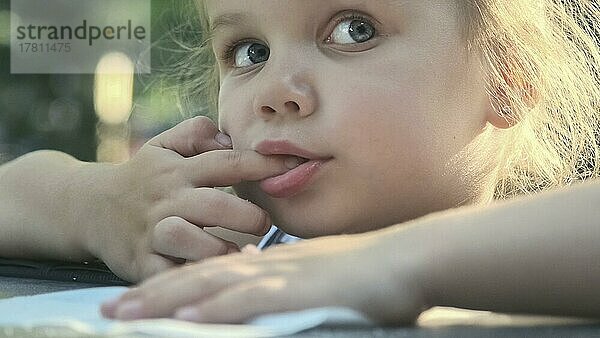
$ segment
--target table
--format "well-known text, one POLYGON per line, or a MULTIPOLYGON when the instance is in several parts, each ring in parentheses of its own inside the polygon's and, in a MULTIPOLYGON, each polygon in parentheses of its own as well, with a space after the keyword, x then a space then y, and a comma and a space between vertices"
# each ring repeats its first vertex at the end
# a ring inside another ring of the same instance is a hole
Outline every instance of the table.
MULTIPOLYGON (((453 309, 437 308, 427 312, 420 317, 420 327, 334 328, 317 328, 297 334, 289 337, 416 337, 535 337, 600 337, 600 322, 593 322, 560 318, 521 316, 510 316, 502 314, 494 314, 486 312, 453 309)), ((89 283, 43 280, 23 278, 0 277, 0 297, 4 298, 15 296, 29 295, 80 288, 95 287, 103 285, 89 283)), ((55 330, 44 332, 28 331, 13 331, 0 328, 0 337, 77 337, 70 332, 59 332, 55 330)))

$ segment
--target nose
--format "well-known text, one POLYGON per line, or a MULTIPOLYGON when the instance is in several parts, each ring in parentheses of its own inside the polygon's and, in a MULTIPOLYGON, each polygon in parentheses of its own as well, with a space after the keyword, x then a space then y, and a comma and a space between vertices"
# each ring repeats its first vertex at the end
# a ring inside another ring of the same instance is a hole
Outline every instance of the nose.
POLYGON ((301 117, 307 117, 311 115, 315 112, 317 104, 317 97, 311 82, 306 75, 296 74, 291 76, 281 76, 274 81, 264 82, 266 84, 259 93, 255 96, 253 109, 256 115, 263 119, 268 120, 278 116, 290 115, 291 114, 301 117))

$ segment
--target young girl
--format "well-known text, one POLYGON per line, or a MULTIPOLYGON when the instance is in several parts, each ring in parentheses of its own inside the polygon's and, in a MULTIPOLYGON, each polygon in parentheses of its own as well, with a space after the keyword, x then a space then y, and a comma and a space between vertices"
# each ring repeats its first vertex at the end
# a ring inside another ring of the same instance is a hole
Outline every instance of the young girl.
POLYGON ((329 305, 348 305, 383 323, 411 323, 424 309, 439 305, 508 312, 600 317, 600 225, 600 195, 597 133, 600 96, 599 70, 600 54, 595 37, 599 32, 599 4, 590 0, 552 1, 533 0, 345 1, 292 0, 218 1, 198 1, 206 43, 196 50, 188 74, 195 73, 218 99, 220 129, 232 138, 234 149, 253 150, 267 156, 281 153, 300 157, 302 165, 280 176, 236 185, 236 191, 268 211, 274 223, 287 233, 304 238, 342 234, 269 249, 259 254, 234 254, 180 267, 154 277, 103 307, 105 316, 122 319, 165 316, 201 322, 240 322, 259 314, 329 305))

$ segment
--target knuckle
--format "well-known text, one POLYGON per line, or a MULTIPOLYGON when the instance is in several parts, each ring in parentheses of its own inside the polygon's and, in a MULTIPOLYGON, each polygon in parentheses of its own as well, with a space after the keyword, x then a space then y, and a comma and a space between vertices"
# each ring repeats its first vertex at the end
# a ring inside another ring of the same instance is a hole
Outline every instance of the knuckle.
MULTIPOLYGON (((166 191, 157 188, 150 191, 146 194, 147 209, 143 218, 146 224, 146 227, 156 227, 156 228, 164 226, 161 222, 165 222, 165 218, 172 217, 176 202, 173 196, 173 192, 166 191)), ((166 221, 171 223, 171 220, 166 221)))
POLYGON ((229 164, 229 165, 235 169, 241 169, 242 167, 243 162, 244 158, 244 153, 240 151, 234 150, 227 152, 227 155, 226 160, 229 164))
POLYGON ((202 116, 198 116, 192 119, 193 125, 193 130, 199 135, 203 135, 208 134, 212 132, 216 132, 216 128, 213 122, 208 117, 202 116))
POLYGON ((180 176, 181 170, 179 163, 179 161, 164 161, 161 163, 158 161, 154 161, 158 163, 148 170, 151 171, 151 175, 146 175, 147 179, 151 180, 152 185, 161 184, 171 183, 172 180, 180 176))
MULTIPOLYGON (((254 304, 257 302, 263 302, 268 299, 270 299, 270 294, 269 290, 265 289, 265 287, 261 285, 257 284, 256 284, 249 287, 248 287, 247 291, 245 295, 250 303, 248 304, 254 304)), ((266 283, 269 280, 265 280, 266 283)))
POLYGON ((196 116, 190 120, 189 119, 190 123, 194 129, 198 130, 202 130, 206 129, 211 128, 214 124, 211 119, 205 116, 196 116))
POLYGON ((214 255, 218 256, 227 254, 229 249, 229 247, 226 242, 222 241, 220 241, 215 245, 214 250, 214 255))
POLYGON ((144 297, 145 292, 145 288, 136 287, 131 289, 122 295, 120 298, 121 301, 124 301, 136 299, 144 297))
POLYGON ((228 210, 229 208, 229 204, 226 199, 215 197, 209 201, 208 206, 212 212, 216 211, 223 212, 228 210))
POLYGON ((171 245, 175 245, 181 243, 186 237, 186 232, 187 228, 185 222, 182 218, 175 216, 170 216, 160 221, 156 226, 155 230, 156 236, 166 243, 171 245))
POLYGON ((184 162, 177 162, 167 165, 166 164, 159 177, 161 179, 162 187, 163 188, 168 191, 173 191, 178 188, 183 187, 187 185, 186 174, 187 174, 186 170, 188 170, 186 166, 181 164, 184 162))
POLYGON ((256 235, 264 235, 266 231, 267 216, 266 212, 261 209, 257 208, 255 208, 253 220, 254 220, 252 230, 256 235))
POLYGON ((199 312, 203 314, 203 321, 210 323, 223 323, 224 312, 227 313, 226 310, 222 309, 223 306, 216 300, 212 299, 214 300, 209 300, 197 305, 199 312))
POLYGON ((153 309, 153 306, 149 306, 149 305, 156 304, 162 304, 162 301, 161 296, 159 293, 151 292, 144 292, 139 298, 141 301, 144 308, 143 312, 150 315, 153 309))
POLYGON ((204 208, 212 212, 225 212, 229 210, 230 206, 230 204, 227 199, 224 198, 220 196, 216 195, 213 194, 213 196, 206 200, 204 208))
POLYGON ((202 285, 205 290, 218 290, 223 287, 221 286, 222 282, 220 279, 216 278, 206 278, 210 276, 208 276, 204 274, 199 274, 197 279, 200 283, 201 280, 202 285))

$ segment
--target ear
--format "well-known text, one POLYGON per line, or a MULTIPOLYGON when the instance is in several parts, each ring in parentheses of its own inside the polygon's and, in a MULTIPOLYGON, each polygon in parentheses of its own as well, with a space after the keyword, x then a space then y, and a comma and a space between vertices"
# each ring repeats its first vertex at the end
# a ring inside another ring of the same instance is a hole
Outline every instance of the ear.
POLYGON ((516 125, 526 112, 535 107, 539 101, 539 94, 535 88, 528 82, 520 79, 515 81, 515 79, 503 74, 505 82, 509 89, 512 93, 512 97, 507 95, 506 91, 502 86, 498 86, 489 92, 490 103, 486 112, 487 121, 499 129, 506 129, 516 125))
POLYGON ((488 122, 498 129, 507 129, 515 125, 518 121, 516 114, 504 89, 500 87, 498 87, 489 92, 489 103, 486 110, 486 118, 488 122))

